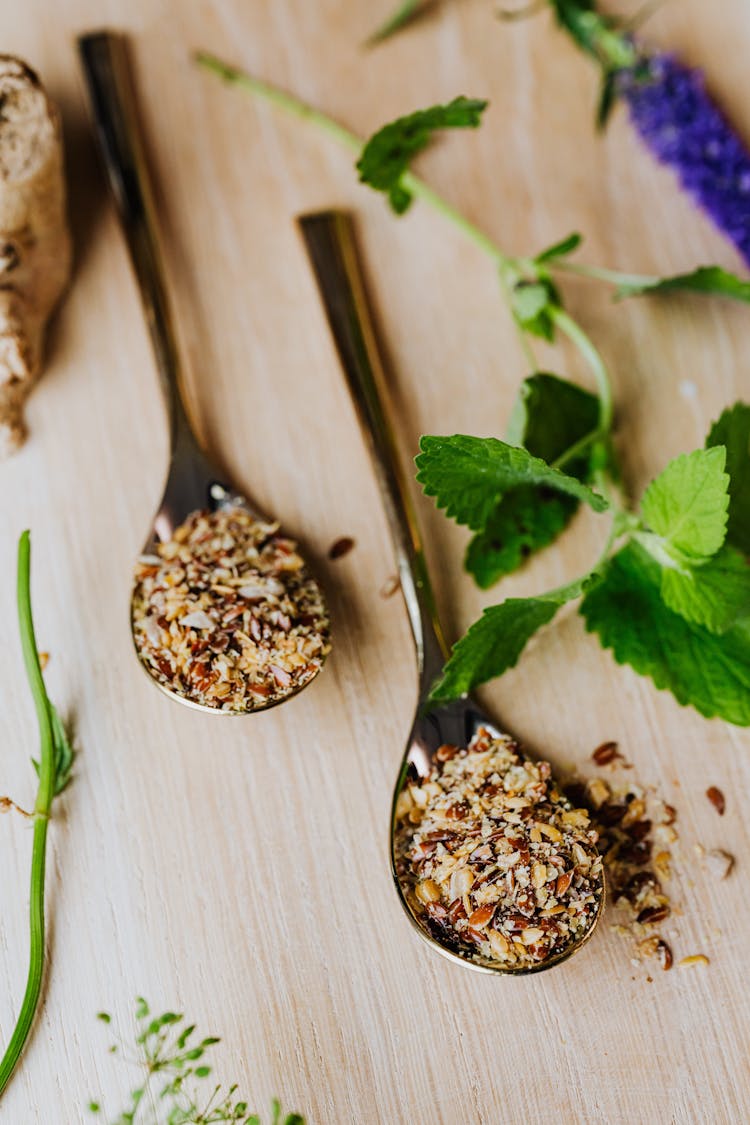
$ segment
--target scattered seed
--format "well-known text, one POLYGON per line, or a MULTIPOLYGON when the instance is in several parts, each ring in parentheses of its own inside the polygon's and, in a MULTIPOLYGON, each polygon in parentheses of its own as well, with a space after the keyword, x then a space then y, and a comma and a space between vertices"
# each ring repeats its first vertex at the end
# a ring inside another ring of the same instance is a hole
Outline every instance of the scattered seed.
POLYGON ((597 765, 602 766, 608 764, 621 757, 618 747, 618 743, 614 741, 608 741, 603 743, 593 751, 591 756, 593 760, 597 765))
POLYGON ((722 880, 728 877, 734 867, 735 859, 731 854, 721 849, 711 849, 705 853, 705 862, 711 874, 718 880, 722 880))
POLYGON ((673 966, 673 955, 670 947, 663 939, 659 938, 657 946, 656 954, 660 961, 662 970, 667 971, 673 966))
POLYGON ((686 956, 679 961, 679 967, 684 968, 688 968, 700 965, 709 965, 710 961, 708 957, 702 954, 686 956))
POLYGON ((654 925, 666 919, 669 915, 671 911, 669 905, 663 904, 664 905, 648 907, 639 912, 636 920, 640 925, 654 925))
POLYGON ((706 795, 720 816, 724 815, 726 804, 725 797, 722 791, 718 787, 712 786, 706 790, 706 795))
POLYGON ((355 545, 355 540, 349 536, 344 536, 337 539, 330 547, 328 553, 329 560, 337 560, 343 557, 351 551, 355 545))
POLYGON ((385 582, 380 589, 379 593, 382 598, 387 599, 393 596, 400 588, 400 580, 398 575, 391 575, 385 582))

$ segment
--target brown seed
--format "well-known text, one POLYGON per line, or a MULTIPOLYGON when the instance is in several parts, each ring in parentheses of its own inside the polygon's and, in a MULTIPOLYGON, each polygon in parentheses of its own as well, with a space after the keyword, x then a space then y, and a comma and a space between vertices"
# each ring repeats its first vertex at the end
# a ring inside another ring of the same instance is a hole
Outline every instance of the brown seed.
POLYGON ((637 917, 637 922, 644 925, 654 925, 662 921, 668 917, 670 913, 670 907, 666 904, 648 907, 641 911, 637 917))
POLYGON ((458 747, 448 744, 444 744, 439 747, 435 753, 436 759, 441 762, 446 762, 455 757, 458 752, 458 747))
POLYGON ((573 876, 573 871, 571 870, 558 876, 555 886, 555 895, 558 899, 567 892, 570 886, 573 876))
POLYGON ((709 965, 710 963, 709 959, 706 955, 700 954, 685 957, 680 960, 679 965, 682 968, 686 968, 701 965, 709 965))
POLYGON ((387 599, 393 596, 397 592, 400 587, 400 578, 396 575, 391 575, 382 586, 379 591, 380 595, 383 599, 387 599))
POLYGON ((494 906, 488 905, 477 908, 469 917, 469 926, 476 929, 485 927, 491 920, 494 913, 494 906))
POLYGON ((720 816, 724 815, 726 804, 725 797, 721 789, 711 785, 706 791, 706 795, 720 816))
POLYGON ((705 862, 709 870, 714 877, 721 880, 726 878, 733 869, 735 861, 733 856, 729 853, 721 849, 710 849, 705 856, 705 862))
POLYGON ((608 741, 603 743, 595 749, 591 756, 593 760, 597 765, 602 766, 610 763, 616 759, 621 757, 618 747, 618 743, 614 741, 608 741))
POLYGON ((342 558, 352 550, 355 545, 355 540, 348 536, 344 536, 337 539, 330 547, 328 553, 328 558, 333 561, 342 558))
POLYGON ((670 947, 663 939, 659 938, 656 953, 661 963, 661 967, 665 971, 669 970, 673 964, 673 955, 670 947))

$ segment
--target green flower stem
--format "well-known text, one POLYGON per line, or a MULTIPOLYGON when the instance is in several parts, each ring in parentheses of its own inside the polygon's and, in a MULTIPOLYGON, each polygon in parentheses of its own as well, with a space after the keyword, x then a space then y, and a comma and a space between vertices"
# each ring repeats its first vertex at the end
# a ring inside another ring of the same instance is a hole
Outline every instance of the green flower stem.
POLYGON ((569 338, 589 364, 596 382, 599 398, 599 429, 604 434, 611 432, 613 421, 613 398, 610 378, 605 364, 598 350, 578 323, 572 319, 566 311, 559 307, 553 306, 550 310, 550 316, 559 329, 569 338))
POLYGON ((646 275, 629 274, 618 271, 600 267, 558 259, 548 263, 547 268, 551 271, 560 271, 590 279, 603 281, 616 286, 647 286, 659 281, 659 278, 646 275))
POLYGON ((20 1057, 32 1025, 40 994, 44 968, 45 938, 44 900, 46 841, 50 809, 55 795, 55 776, 56 770, 52 721, 35 638, 30 599, 30 534, 26 530, 19 541, 17 592, 19 622, 24 662, 33 697, 39 725, 41 747, 38 790, 34 811, 35 822, 33 836, 30 890, 30 955, 26 988, 17 1022, 0 1065, 0 1096, 5 1089, 20 1057))

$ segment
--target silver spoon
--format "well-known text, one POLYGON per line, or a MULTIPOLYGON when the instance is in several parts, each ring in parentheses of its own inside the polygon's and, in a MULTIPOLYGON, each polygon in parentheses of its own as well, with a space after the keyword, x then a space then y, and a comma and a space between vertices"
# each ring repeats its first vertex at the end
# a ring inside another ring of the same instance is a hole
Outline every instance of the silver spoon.
MULTIPOLYGON (((182 394, 182 372, 164 277, 164 271, 156 233, 155 210, 131 78, 125 37, 105 30, 78 38, 78 48, 98 141, 137 280, 162 387, 168 416, 170 460, 164 493, 143 550, 143 556, 155 557, 160 544, 167 542, 191 514, 202 511, 213 513, 236 510, 247 513, 256 524, 269 526, 271 539, 275 529, 227 480, 202 449, 189 420, 182 394)), ((269 697, 252 696, 252 704, 235 710, 208 706, 171 687, 143 657, 133 636, 142 665, 154 682, 171 697, 198 709, 216 714, 241 714, 264 709, 284 701, 309 683, 319 670, 323 660, 302 682, 296 680, 269 697)), ((304 567, 303 572, 315 596, 319 598, 327 628, 327 617, 321 590, 304 567)))
POLYGON ((412 780, 427 778, 434 766, 436 751, 442 746, 466 747, 482 727, 494 738, 503 737, 495 724, 467 697, 428 706, 428 696, 447 659, 448 651, 439 622, 414 509, 399 461, 394 434, 384 407, 386 393, 383 370, 349 217, 337 211, 303 216, 299 221, 349 388, 367 438, 394 545, 401 585, 416 648, 419 683, 418 706, 395 787, 391 821, 391 868, 402 905, 419 934, 448 958, 480 971, 519 974, 540 971, 566 960, 590 938, 603 905, 603 885, 596 912, 586 933, 556 954, 534 966, 508 967, 490 959, 471 958, 427 926, 424 915, 417 911, 399 873, 396 852, 398 799, 412 780))

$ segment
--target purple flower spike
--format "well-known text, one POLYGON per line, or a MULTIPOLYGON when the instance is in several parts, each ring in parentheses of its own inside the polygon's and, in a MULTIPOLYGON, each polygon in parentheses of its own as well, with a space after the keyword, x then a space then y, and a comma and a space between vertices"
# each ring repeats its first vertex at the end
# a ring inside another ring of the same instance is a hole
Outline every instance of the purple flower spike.
POLYGON ((670 54, 657 53, 641 58, 634 67, 618 71, 616 79, 616 91, 628 104, 633 125, 655 157, 675 171, 682 186, 736 247, 746 263, 750 266, 750 153, 706 91, 702 73, 684 66, 670 54))

